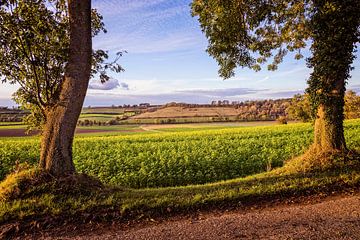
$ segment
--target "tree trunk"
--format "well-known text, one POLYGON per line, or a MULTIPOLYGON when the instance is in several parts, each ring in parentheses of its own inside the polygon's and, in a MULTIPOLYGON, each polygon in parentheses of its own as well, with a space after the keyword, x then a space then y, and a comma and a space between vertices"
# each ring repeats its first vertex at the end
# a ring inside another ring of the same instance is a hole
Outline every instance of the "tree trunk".
POLYGON ((346 145, 344 135, 343 126, 343 120, 335 117, 340 115, 336 114, 333 115, 326 112, 334 112, 338 111, 337 106, 330 106, 332 105, 327 106, 321 105, 318 109, 316 118, 315 123, 315 136, 314 145, 316 152, 327 152, 337 150, 342 151, 346 151, 346 145))
POLYGON ((81 112, 89 81, 91 68, 92 41, 91 36, 91 0, 68 0, 69 15, 70 23, 70 45, 69 60, 66 67, 64 80, 62 84, 58 103, 53 107, 47 111, 47 121, 43 133, 41 147, 40 167, 48 171, 55 176, 63 176, 71 174, 75 172, 72 156, 72 145, 77 121, 81 112))
POLYGON ((345 85, 347 80, 350 76, 351 65, 354 58, 354 51, 355 45, 358 40, 357 31, 360 21, 360 2, 357 0, 332 0, 328 1, 318 0, 314 0, 314 13, 311 21, 310 28, 312 33, 313 43, 311 48, 313 55, 309 60, 309 65, 314 69, 308 82, 310 87, 306 90, 316 111, 314 149, 318 152, 347 151, 344 135, 343 125, 344 115, 344 105, 345 85))

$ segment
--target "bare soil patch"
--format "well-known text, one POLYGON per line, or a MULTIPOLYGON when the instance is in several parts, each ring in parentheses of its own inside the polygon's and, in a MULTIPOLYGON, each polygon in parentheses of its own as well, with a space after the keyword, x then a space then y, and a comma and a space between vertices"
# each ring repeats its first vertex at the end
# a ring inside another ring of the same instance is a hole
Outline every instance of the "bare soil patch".
POLYGON ((27 134, 25 129, 0 129, 0 137, 17 137, 32 136, 37 135, 39 132, 34 131, 34 132, 27 134))

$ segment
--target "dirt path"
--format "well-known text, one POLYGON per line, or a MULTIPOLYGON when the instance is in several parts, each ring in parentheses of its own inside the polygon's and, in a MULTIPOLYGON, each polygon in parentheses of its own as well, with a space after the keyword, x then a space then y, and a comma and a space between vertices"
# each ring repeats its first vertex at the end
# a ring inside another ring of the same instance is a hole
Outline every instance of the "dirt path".
MULTIPOLYGON (((190 239, 243 239, 360 239, 360 194, 352 196, 333 197, 318 203, 279 206, 260 210, 249 210, 245 212, 209 213, 196 218, 195 217, 171 220, 160 223, 155 223, 127 228, 121 227, 116 225, 99 227, 94 230, 83 228, 72 231, 59 230, 48 233, 45 232, 43 236, 36 236, 36 239, 110 239, 108 240, 120 239, 124 240, 131 239, 154 239, 158 240, 181 239, 187 240, 190 239)), ((22 239, 33 239, 32 237, 26 238, 22 237, 22 239)))

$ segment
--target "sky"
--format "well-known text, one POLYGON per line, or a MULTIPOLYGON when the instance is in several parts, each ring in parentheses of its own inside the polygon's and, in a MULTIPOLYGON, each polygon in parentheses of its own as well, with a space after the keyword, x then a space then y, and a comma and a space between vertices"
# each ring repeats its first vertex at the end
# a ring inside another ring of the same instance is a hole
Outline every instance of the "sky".
MULTIPOLYGON (((190 11, 190 0, 93 0, 92 4, 103 16, 108 33, 97 36, 92 40, 94 49, 108 50, 111 57, 115 57, 116 52, 123 51, 128 52, 118 61, 126 71, 121 73, 109 73, 112 79, 103 85, 97 78, 91 79, 84 106, 107 106, 112 105, 135 104, 146 102, 154 104, 163 104, 168 102, 209 103, 214 100, 245 101, 243 100, 286 98, 290 97, 297 93, 303 93, 311 70, 307 68, 305 60, 294 60, 293 55, 288 55, 277 71, 271 72, 264 70, 257 72, 246 69, 237 69, 235 77, 225 80, 218 77, 218 67, 216 61, 206 53, 207 41, 199 26, 197 19, 192 17, 190 11)), ((17 85, 1 84, 0 89, 0 106, 12 106, 11 94, 17 90, 17 85)), ((352 75, 347 88, 360 92, 360 54, 357 54, 358 59, 354 61, 352 75)), ((309 56, 310 52, 305 49, 305 56, 309 56)))

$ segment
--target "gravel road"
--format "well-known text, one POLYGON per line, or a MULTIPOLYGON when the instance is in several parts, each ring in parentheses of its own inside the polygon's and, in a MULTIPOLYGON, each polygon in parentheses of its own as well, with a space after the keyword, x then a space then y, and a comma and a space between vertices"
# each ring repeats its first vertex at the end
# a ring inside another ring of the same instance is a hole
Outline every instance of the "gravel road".
MULTIPOLYGON (((352 196, 333 197, 326 199, 319 203, 302 204, 292 205, 283 205, 257 210, 238 211, 221 213, 208 213, 195 217, 194 216, 180 219, 172 219, 157 223, 156 222, 137 226, 124 228, 116 225, 99 227, 92 230, 83 228, 74 231, 65 231, 59 230, 50 232, 46 232, 41 236, 36 236, 36 239, 105 239, 113 240, 118 239, 124 240, 145 239, 163 240, 178 239, 188 240, 191 239, 202 239, 206 240, 219 239, 330 239, 360 239, 360 194, 352 196)), ((21 239, 33 239, 34 236, 23 237, 21 239)))

